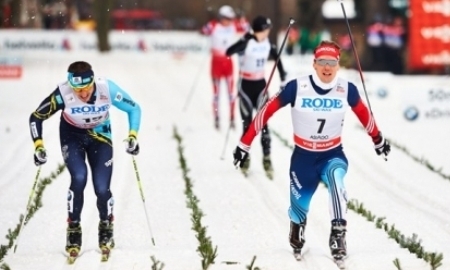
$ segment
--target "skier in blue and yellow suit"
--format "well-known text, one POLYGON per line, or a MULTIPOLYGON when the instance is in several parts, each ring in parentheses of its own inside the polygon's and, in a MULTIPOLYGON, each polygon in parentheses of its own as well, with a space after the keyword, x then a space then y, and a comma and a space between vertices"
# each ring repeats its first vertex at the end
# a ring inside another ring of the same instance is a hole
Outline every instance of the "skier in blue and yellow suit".
POLYGON ((140 126, 141 114, 140 106, 122 89, 109 79, 95 76, 90 64, 82 61, 71 63, 68 69, 68 79, 64 82, 59 84, 51 94, 41 102, 37 109, 31 115, 29 121, 30 132, 35 146, 35 152, 34 159, 37 166, 43 165, 48 160, 42 137, 42 123, 58 111, 62 110, 60 122, 60 142, 62 155, 71 176, 71 181, 68 194, 68 223, 66 248, 68 252, 79 251, 82 241, 80 218, 84 200, 84 191, 87 181, 88 170, 85 160, 86 155, 92 174, 92 179, 96 196, 100 220, 99 227, 99 246, 109 245, 113 247, 113 197, 110 189, 113 161, 113 147, 111 137, 109 110, 113 105, 128 114, 129 128, 126 150, 129 154, 136 155, 140 152, 137 140, 137 135, 140 126))

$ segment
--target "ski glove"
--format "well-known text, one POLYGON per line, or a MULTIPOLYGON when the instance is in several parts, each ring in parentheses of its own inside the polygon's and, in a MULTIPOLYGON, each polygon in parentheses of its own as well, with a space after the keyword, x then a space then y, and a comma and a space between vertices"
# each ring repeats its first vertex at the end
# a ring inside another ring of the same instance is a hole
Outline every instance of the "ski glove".
POLYGON ((383 154, 386 158, 390 152, 391 148, 391 147, 388 141, 379 133, 373 140, 374 142, 374 147, 377 154, 377 155, 381 155, 383 154))
POLYGON ((37 146, 39 147, 36 147, 34 155, 34 162, 36 166, 40 166, 46 163, 47 161, 47 154, 45 148, 41 146, 37 146))
POLYGON ((126 147, 126 152, 132 155, 138 155, 140 150, 138 142, 135 136, 133 135, 129 135, 129 137, 125 140, 127 144, 126 147))
POLYGON ((243 167, 246 160, 248 159, 249 155, 248 151, 245 150, 238 146, 237 146, 234 152, 233 153, 234 160, 233 163, 235 166, 243 167))

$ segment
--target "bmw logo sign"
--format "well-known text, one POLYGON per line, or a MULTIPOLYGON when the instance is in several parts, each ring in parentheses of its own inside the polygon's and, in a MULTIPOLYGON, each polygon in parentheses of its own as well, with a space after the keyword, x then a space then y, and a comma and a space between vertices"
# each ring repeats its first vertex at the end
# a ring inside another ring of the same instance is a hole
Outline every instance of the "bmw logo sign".
POLYGON ((408 106, 404 112, 404 117, 409 121, 416 121, 419 116, 419 111, 417 107, 413 106, 408 106))
POLYGON ((382 87, 383 88, 379 88, 377 91, 377 94, 379 98, 386 98, 388 94, 388 92, 386 88, 382 87))

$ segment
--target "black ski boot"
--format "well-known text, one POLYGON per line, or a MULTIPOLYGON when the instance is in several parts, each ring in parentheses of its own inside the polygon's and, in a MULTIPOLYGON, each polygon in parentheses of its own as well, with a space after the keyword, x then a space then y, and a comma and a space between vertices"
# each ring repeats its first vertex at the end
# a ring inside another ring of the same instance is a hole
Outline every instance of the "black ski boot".
POLYGON ((244 162, 242 167, 240 168, 242 173, 247 177, 248 175, 248 173, 250 165, 250 156, 248 156, 246 160, 244 162))
POLYGON ((273 169, 271 160, 270 155, 264 155, 263 160, 263 167, 265 171, 267 176, 269 179, 273 179, 273 169))
POLYGON ((113 223, 112 218, 105 220, 101 220, 99 223, 98 230, 98 234, 99 246, 101 249, 105 247, 109 248, 113 248, 115 244, 114 242, 113 233, 113 223))
POLYGON ((336 220, 332 220, 331 232, 329 240, 329 244, 331 252, 331 254, 335 260, 341 260, 347 255, 346 238, 346 226, 347 222, 345 220, 341 219, 334 219, 336 220))
POLYGON ((68 223, 66 240, 66 245, 65 249, 69 254, 74 253, 78 254, 80 250, 82 243, 82 230, 81 226, 79 222, 70 222, 68 223))
POLYGON ((217 115, 214 119, 214 125, 215 129, 219 130, 220 128, 220 121, 218 116, 217 115))
POLYGON ((290 229, 289 238, 290 244, 293 249, 293 252, 294 256, 297 260, 301 260, 301 252, 305 242, 305 234, 306 220, 298 224, 297 224, 291 221, 290 224, 290 229))

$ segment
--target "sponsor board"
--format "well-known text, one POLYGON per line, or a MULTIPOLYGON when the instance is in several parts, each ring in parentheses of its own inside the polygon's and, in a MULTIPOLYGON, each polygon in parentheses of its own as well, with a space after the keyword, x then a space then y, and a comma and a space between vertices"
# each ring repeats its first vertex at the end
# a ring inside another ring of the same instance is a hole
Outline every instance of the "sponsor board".
POLYGON ((22 62, 20 58, 7 56, 0 56, 0 79, 20 79, 22 76, 22 62))
POLYGON ((411 69, 420 69, 441 68, 450 64, 450 0, 410 0, 410 10, 411 16, 408 23, 409 27, 409 59, 408 64, 411 69))
POLYGON ((424 76, 410 76, 409 78, 399 79, 399 81, 401 88, 397 90, 402 92, 399 100, 401 103, 401 112, 405 120, 412 122, 425 120, 450 119, 450 86, 445 85, 445 77, 437 77, 429 76, 426 80, 424 76))
MULTIPOLYGON (((187 53, 202 53, 209 51, 209 39, 196 32, 170 31, 161 32, 121 31, 112 30, 109 35, 109 41, 112 51, 148 53, 167 53, 179 55, 187 53)), ((82 51, 97 51, 97 38, 95 32, 86 32, 70 30, 54 31, 22 30, 19 29, 15 30, 7 29, 5 30, 0 30, 0 52, 48 51, 53 52, 82 51)))

